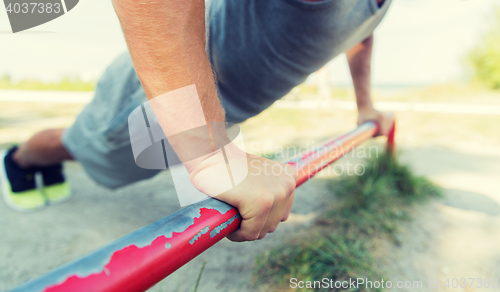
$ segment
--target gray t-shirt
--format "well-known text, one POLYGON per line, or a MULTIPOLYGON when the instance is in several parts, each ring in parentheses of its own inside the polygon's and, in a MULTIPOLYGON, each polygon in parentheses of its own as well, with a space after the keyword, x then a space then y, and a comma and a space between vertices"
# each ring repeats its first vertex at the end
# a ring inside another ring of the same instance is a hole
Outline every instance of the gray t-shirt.
POLYGON ((392 0, 387 0, 379 7, 376 0, 326 0, 318 2, 307 2, 299 0, 213 0, 208 3, 209 40, 208 49, 212 64, 217 77, 221 102, 226 110, 226 114, 228 122, 241 122, 261 112, 302 82, 312 73, 324 66, 327 62, 369 36, 384 16, 392 0))

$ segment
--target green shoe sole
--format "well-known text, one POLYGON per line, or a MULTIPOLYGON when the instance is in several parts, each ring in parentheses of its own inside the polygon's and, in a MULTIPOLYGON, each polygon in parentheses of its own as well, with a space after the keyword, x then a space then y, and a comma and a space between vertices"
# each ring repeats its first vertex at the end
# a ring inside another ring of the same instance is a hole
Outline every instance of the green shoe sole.
POLYGON ((48 201, 48 203, 52 205, 60 203, 67 200, 72 197, 71 196, 71 188, 69 183, 67 182, 62 182, 64 183, 60 183, 49 186, 44 186, 43 190, 46 197, 48 201))

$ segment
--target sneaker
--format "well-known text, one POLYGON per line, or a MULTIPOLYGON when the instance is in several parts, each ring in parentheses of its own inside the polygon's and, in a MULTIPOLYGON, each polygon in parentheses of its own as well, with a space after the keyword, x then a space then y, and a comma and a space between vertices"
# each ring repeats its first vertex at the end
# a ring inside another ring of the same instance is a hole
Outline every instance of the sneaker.
POLYGON ((0 181, 1 181, 3 197, 8 206, 17 211, 33 211, 42 208, 46 206, 46 199, 42 192, 40 187, 37 187, 36 179, 38 168, 22 169, 13 161, 12 156, 17 147, 12 147, 9 151, 7 149, 0 151, 0 181))
POLYGON ((60 203, 67 200, 71 197, 71 189, 69 183, 65 179, 64 175, 62 171, 62 164, 61 163, 46 167, 39 167, 42 175, 43 181, 43 191, 46 197, 49 204, 55 204, 60 203))

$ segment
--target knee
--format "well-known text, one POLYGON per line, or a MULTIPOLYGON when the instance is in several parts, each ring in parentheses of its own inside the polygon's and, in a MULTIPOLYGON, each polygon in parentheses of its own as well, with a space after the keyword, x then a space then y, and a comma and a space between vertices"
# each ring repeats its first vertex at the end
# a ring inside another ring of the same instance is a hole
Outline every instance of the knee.
POLYGON ((56 149, 62 147, 62 140, 61 138, 63 133, 65 129, 49 129, 37 133, 34 135, 32 139, 36 141, 40 141, 40 143, 43 143, 46 147, 56 149))

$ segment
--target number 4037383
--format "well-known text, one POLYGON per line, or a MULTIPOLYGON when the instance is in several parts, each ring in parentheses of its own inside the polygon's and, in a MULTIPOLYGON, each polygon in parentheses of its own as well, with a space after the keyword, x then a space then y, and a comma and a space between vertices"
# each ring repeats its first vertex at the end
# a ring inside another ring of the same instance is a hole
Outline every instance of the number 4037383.
POLYGON ((55 13, 57 14, 62 12, 62 7, 61 3, 10 3, 6 6, 6 10, 9 14, 13 13, 17 14, 21 13, 26 14, 30 13, 31 14, 41 14, 48 13, 46 14, 55 13))

